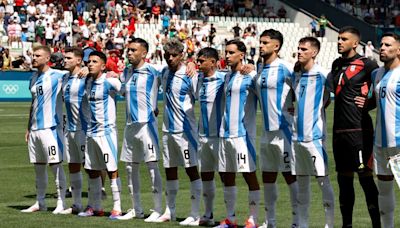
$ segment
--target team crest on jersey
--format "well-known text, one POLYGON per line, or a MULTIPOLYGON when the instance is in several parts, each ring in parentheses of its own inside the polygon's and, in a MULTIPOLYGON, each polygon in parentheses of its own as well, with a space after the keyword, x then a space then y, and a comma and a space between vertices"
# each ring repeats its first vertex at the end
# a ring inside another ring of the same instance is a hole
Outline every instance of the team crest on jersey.
POLYGON ((354 72, 356 68, 356 66, 355 65, 351 65, 350 70, 352 72, 354 72))

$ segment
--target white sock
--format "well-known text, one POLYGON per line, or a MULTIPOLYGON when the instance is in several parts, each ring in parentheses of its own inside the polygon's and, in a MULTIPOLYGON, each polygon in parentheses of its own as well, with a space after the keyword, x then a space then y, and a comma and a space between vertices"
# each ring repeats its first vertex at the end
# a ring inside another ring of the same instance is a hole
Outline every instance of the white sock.
POLYGON ((303 228, 308 228, 309 209, 310 203, 310 198, 311 194, 310 187, 310 176, 297 176, 298 190, 298 198, 297 196, 298 204, 298 212, 299 222, 298 227, 303 228))
POLYGON ((235 186, 225 186, 224 191, 224 198, 227 214, 227 218, 234 222, 235 219, 235 208, 237 193, 237 187, 235 186))
POLYGON ((163 212, 162 211, 162 180, 158 166, 158 162, 148 162, 147 164, 149 173, 150 175, 152 185, 152 189, 154 206, 153 210, 159 213, 163 212))
POLYGON ((297 201, 298 193, 298 185, 297 181, 295 182, 294 182, 289 185, 288 185, 290 192, 290 197, 292 208, 292 213, 293 217, 292 220, 292 224, 296 224, 297 225, 299 224, 298 207, 298 199, 297 201))
POLYGON ((211 181, 202 181, 203 187, 203 196, 205 211, 205 216, 209 217, 210 218, 213 212, 213 207, 215 195, 215 181, 213 180, 211 181))
POLYGON ((89 178, 89 198, 91 198, 90 203, 94 205, 90 205, 88 206, 92 206, 94 210, 98 211, 102 209, 101 202, 101 197, 102 191, 101 193, 102 184, 101 177, 96 177, 98 178, 89 178))
POLYGON ((119 177, 118 177, 114 179, 110 179, 111 185, 112 194, 113 202, 113 210, 121 212, 121 201, 120 197, 121 187, 121 182, 119 177))
POLYGON ((202 183, 200 178, 196 180, 191 182, 190 186, 191 196, 191 216, 195 218, 199 217, 200 206, 202 187, 202 183))
POLYGON ((386 181, 378 180, 378 186, 379 192, 378 199, 381 218, 382 227, 389 228, 393 228, 394 226, 394 221, 395 199, 393 181, 386 181))
POLYGON ((264 195, 265 211, 266 223, 271 225, 274 226, 276 225, 276 220, 275 213, 276 203, 278 196, 277 187, 276 183, 264 183, 264 195))
POLYGON ((255 190, 253 191, 249 191, 248 196, 249 207, 250 217, 249 216, 250 220, 252 218, 254 223, 257 223, 259 206, 260 196, 260 190, 255 190))
POLYGON ((127 162, 126 165, 127 178, 128 188, 129 193, 132 203, 131 201, 132 205, 132 209, 134 209, 135 205, 134 196, 133 198, 133 193, 132 176, 132 164, 131 162, 127 162))
POLYGON ((325 224, 326 222, 325 228, 333 228, 334 224, 334 194, 333 189, 330 183, 329 176, 324 176, 326 177, 317 177, 318 184, 321 190, 322 190, 322 194, 323 204, 325 212, 325 224))
POLYGON ((179 181, 177 180, 167 180, 166 183, 166 199, 167 207, 169 211, 171 214, 175 214, 176 198, 177 193, 179 188, 179 181))
POLYGON ((63 168, 61 164, 54 164, 56 165, 51 165, 52 171, 53 172, 58 196, 57 201, 57 205, 61 204, 65 206, 64 204, 65 200, 66 186, 66 179, 65 174, 63 168))
POLYGON ((135 211, 139 213, 144 211, 143 210, 141 205, 140 186, 140 164, 138 163, 132 163, 132 177, 131 175, 132 181, 133 195, 134 207, 135 211))
POLYGON ((72 197, 74 201, 74 205, 78 206, 82 206, 82 173, 80 172, 76 172, 78 173, 70 173, 70 180, 72 197))
POLYGON ((36 164, 34 165, 36 177, 36 190, 37 194, 36 198, 40 205, 45 205, 45 198, 48 181, 47 168, 48 167, 44 164, 36 164))

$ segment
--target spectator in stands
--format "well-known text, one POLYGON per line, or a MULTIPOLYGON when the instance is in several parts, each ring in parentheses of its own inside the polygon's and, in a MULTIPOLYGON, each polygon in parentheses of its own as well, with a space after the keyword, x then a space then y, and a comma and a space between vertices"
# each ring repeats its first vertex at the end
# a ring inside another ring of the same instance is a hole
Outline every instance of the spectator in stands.
POLYGON ((318 36, 317 31, 318 22, 316 18, 315 19, 314 17, 310 23, 311 31, 311 35, 315 37, 317 37, 318 36))
POLYGON ((204 0, 203 5, 201 8, 201 15, 203 22, 208 22, 208 19, 211 13, 211 10, 209 6, 208 7, 206 0, 205 2, 204 0))
POLYGON ((99 20, 98 27, 99 28, 97 28, 100 33, 103 33, 106 27, 107 19, 107 13, 104 7, 105 6, 101 6, 97 17, 98 17, 98 22, 99 20))
POLYGON ((234 34, 234 38, 239 38, 240 36, 240 31, 242 30, 240 26, 239 27, 239 23, 237 23, 236 26, 233 27, 232 30, 234 34))
POLYGON ((326 32, 326 28, 328 25, 332 27, 333 27, 333 26, 330 21, 326 18, 324 14, 323 13, 318 21, 319 25, 319 37, 324 37, 326 32))
POLYGON ((34 1, 30 1, 30 2, 26 9, 28 18, 33 18, 35 17, 37 12, 37 7, 36 9, 35 3, 34 1))
POLYGON ((159 5, 157 1, 152 8, 152 13, 154 20, 154 21, 157 25, 160 17, 161 11, 160 5, 159 5))
POLYGON ((195 0, 190 0, 191 3, 190 8, 190 13, 191 19, 193 19, 197 17, 197 1, 195 0))
POLYGON ((189 19, 190 15, 190 11, 191 1, 189 0, 183 0, 181 4, 182 4, 182 17, 180 17, 184 20, 185 20, 189 19))
POLYGON ((286 14, 287 12, 283 5, 278 9, 278 10, 277 14, 279 18, 286 18, 286 14))
POLYGON ((162 23, 162 27, 163 31, 161 32, 165 32, 168 31, 168 30, 170 26, 170 21, 171 19, 167 12, 165 12, 163 16, 161 16, 162 23))
POLYGON ((53 28, 50 23, 47 23, 47 24, 45 28, 45 35, 46 45, 51 46, 53 45, 53 41, 55 33, 55 30, 54 32, 53 28))
POLYGON ((6 70, 10 69, 10 66, 11 58, 9 54, 9 49, 5 48, 2 53, 2 70, 6 70))
POLYGON ((21 8, 18 15, 20 19, 20 23, 23 24, 25 24, 27 20, 28 16, 27 18, 27 13, 25 8, 21 8))
POLYGON ((374 58, 373 53, 375 48, 374 47, 371 41, 368 41, 366 47, 365 45, 365 49, 364 53, 365 57, 370 58, 368 59, 374 60, 374 58))
POLYGON ((216 29, 212 23, 210 25, 210 30, 208 38, 209 42, 210 47, 211 46, 213 45, 213 41, 216 35, 216 29))

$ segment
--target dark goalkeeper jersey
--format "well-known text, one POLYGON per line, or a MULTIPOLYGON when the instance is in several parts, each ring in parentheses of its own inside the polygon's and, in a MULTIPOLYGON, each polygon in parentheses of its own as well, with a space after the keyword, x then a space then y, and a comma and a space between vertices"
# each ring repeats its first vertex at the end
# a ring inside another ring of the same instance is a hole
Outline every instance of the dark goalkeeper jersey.
POLYGON ((334 132, 347 131, 351 131, 372 130, 372 121, 369 115, 366 107, 362 108, 357 107, 354 100, 355 96, 367 96, 368 94, 371 83, 371 72, 379 66, 374 62, 357 54, 353 57, 349 59, 339 58, 334 61, 332 65, 332 71, 328 78, 328 82, 331 90, 335 95, 334 110, 334 121, 333 128, 334 132))

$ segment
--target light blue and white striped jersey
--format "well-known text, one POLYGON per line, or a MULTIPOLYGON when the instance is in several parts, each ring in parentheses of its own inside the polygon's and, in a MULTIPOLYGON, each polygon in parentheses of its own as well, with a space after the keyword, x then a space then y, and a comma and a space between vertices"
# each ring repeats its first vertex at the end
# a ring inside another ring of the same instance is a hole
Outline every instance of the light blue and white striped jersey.
POLYGON ((325 90, 326 80, 328 72, 316 63, 309 72, 299 72, 293 73, 292 85, 296 99, 294 122, 293 140, 301 142, 307 142, 320 139, 324 139, 326 135, 326 121, 324 104, 330 93, 325 90))
POLYGON ((62 124, 62 89, 63 77, 69 72, 65 71, 56 70, 51 68, 44 72, 39 74, 35 72, 31 79, 29 88, 32 95, 32 108, 29 126, 29 129, 34 130, 38 130, 47 129, 62 124))
POLYGON ((290 63, 278 58, 271 63, 272 64, 262 66, 264 67, 258 70, 259 73, 256 78, 257 86, 257 94, 260 101, 265 131, 273 131, 289 127, 290 128, 292 124, 292 117, 288 114, 287 109, 292 106, 292 94, 289 92, 291 87, 291 75, 293 71, 293 67, 290 63))
POLYGON ((199 93, 198 97, 200 104, 199 133, 200 136, 211 137, 218 137, 223 114, 223 106, 222 101, 224 94, 224 84, 226 72, 217 71, 214 75, 209 77, 205 77, 202 75, 199 76, 199 93))
POLYGON ((387 71, 382 67, 372 72, 372 81, 377 103, 377 110, 375 134, 375 138, 374 142, 376 146, 385 148, 392 147, 400 147, 400 67, 387 71))
POLYGON ((254 77, 256 76, 256 72, 254 71, 247 75, 243 75, 239 72, 231 72, 226 75, 224 87, 224 112, 220 132, 220 137, 226 138, 243 137, 243 136, 256 137, 256 119, 257 101, 254 77))
POLYGON ((66 108, 67 123, 66 129, 71 132, 82 130, 86 132, 87 128, 87 123, 89 114, 89 110, 88 101, 86 97, 86 78, 78 78, 77 75, 71 75, 64 81, 63 90, 64 100, 66 108))
POLYGON ((186 66, 182 66, 177 72, 171 72, 167 67, 162 72, 162 85, 164 92, 164 105, 163 128, 163 132, 174 133, 189 132, 193 132, 197 135, 196 121, 194 111, 195 96, 197 92, 198 75, 190 78, 186 74, 186 66))
POLYGON ((86 90, 89 103, 90 111, 90 116, 88 130, 86 135, 90 137, 97 136, 101 136, 108 135, 111 131, 116 129, 116 93, 120 91, 121 87, 121 83, 119 79, 113 78, 106 78, 106 74, 104 74, 96 80, 90 79, 88 80, 86 90))
POLYGON ((124 94, 126 102, 126 124, 129 125, 133 123, 145 123, 154 121, 156 118, 153 111, 157 108, 157 101, 158 89, 161 82, 160 77, 161 72, 152 65, 144 62, 144 65, 137 69, 127 68, 125 69, 121 78, 124 83, 121 90, 121 93, 124 94))

